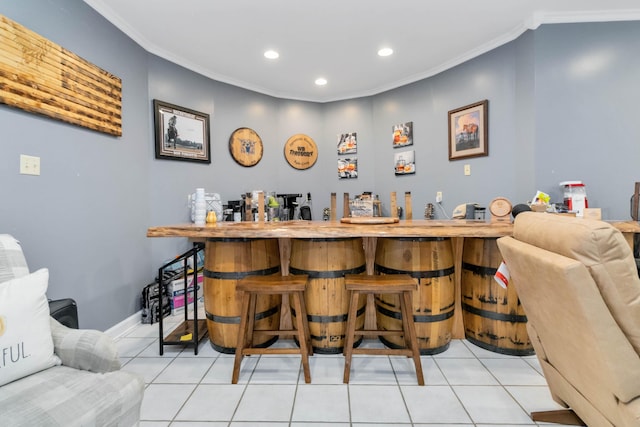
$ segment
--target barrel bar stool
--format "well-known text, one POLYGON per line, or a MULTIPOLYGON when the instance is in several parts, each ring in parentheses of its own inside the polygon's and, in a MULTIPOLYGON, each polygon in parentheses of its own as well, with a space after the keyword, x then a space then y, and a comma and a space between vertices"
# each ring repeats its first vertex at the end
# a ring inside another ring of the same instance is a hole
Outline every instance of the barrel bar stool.
POLYGON ((242 304, 239 328, 232 379, 232 384, 237 384, 239 376, 241 363, 243 356, 254 354, 300 354, 306 383, 311 383, 308 356, 313 354, 307 317, 303 294, 305 289, 308 275, 296 275, 294 276, 247 276, 237 282, 236 289, 241 295, 242 304), (257 295, 264 295, 279 294, 284 298, 290 295, 295 309, 300 315, 296 317, 296 329, 284 330, 259 330, 260 334, 275 336, 291 335, 299 337, 299 348, 259 348, 253 347, 253 338, 255 322, 257 295))
POLYGON ((387 355, 405 355, 413 358, 418 384, 424 386, 424 381, 419 349, 412 311, 412 292, 417 290, 417 285, 409 274, 379 275, 359 275, 349 274, 344 276, 346 289, 351 292, 350 303, 347 322, 346 341, 344 348, 345 361, 343 382, 348 384, 349 380, 352 354, 387 355), (355 326, 358 307, 359 294, 399 294, 400 306, 402 318, 402 330, 356 330, 355 326), (362 336, 404 335, 406 347, 402 349, 380 348, 354 348, 355 335, 362 336))

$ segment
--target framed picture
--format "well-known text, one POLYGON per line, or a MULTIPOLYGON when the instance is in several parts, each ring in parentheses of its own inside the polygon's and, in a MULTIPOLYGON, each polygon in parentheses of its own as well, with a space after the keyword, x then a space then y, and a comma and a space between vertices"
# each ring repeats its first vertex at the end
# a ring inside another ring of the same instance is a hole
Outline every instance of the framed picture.
POLYGON ((398 148, 413 145, 413 124, 414 123, 410 122, 403 123, 394 125, 392 131, 393 147, 398 148))
POLYGON ((338 175, 339 179, 350 179, 357 178, 358 174, 358 164, 357 157, 353 157, 349 158, 342 158, 338 159, 337 167, 338 171, 338 175))
POLYGON ((210 134, 209 115, 182 107, 157 100, 153 100, 155 124, 155 159, 166 159, 208 163, 211 163, 210 148, 210 134))
POLYGON ((347 133, 338 135, 337 154, 353 154, 357 153, 357 135, 356 131, 351 133, 347 133))
POLYGON ((410 151, 406 151, 394 154, 394 172, 396 176, 403 175, 414 174, 416 169, 415 164, 415 149, 410 151))
POLYGON ((448 112, 449 160, 454 160, 473 157, 488 156, 488 100, 484 100, 448 112))

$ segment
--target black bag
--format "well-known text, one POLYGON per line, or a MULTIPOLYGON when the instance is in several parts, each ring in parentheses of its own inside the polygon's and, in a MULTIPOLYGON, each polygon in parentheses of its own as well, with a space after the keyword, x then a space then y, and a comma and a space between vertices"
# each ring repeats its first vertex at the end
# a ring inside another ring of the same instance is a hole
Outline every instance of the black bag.
POLYGON ((163 317, 167 317, 171 312, 170 302, 167 290, 167 284, 183 275, 184 268, 179 268, 174 270, 167 270, 163 272, 163 277, 161 290, 158 284, 158 279, 144 287, 142 293, 142 323, 147 324, 152 324, 158 322, 160 318, 159 315, 160 311, 159 307, 162 306, 162 311, 163 317))
POLYGON ((158 322, 160 318, 160 305, 162 308, 162 313, 163 317, 167 317, 170 313, 170 303, 164 285, 160 293, 158 282, 154 282, 144 287, 142 293, 142 317, 141 322, 144 324, 152 324, 158 322))
POLYGON ((65 326, 75 329, 79 329, 77 307, 76 302, 70 298, 54 300, 49 300, 50 316, 52 317, 65 326))

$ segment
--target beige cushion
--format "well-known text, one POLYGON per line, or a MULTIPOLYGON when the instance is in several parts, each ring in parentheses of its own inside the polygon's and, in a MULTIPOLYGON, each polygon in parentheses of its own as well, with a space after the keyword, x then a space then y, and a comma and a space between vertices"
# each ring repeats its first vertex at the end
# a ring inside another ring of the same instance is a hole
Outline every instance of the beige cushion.
POLYGON ((619 230, 605 222, 557 215, 526 212, 517 216, 515 221, 514 236, 517 240, 554 252, 581 262, 587 267, 612 315, 635 349, 636 353, 640 354, 640 281, 632 251, 619 230), (546 232, 533 231, 542 229, 546 232))
MULTIPOLYGON (((545 361, 576 389, 593 402, 597 401, 599 408, 608 408, 608 412, 615 412, 617 399, 628 402, 640 395, 640 383, 636 380, 640 374, 640 359, 607 307, 596 284, 586 267, 578 261, 532 246, 509 237, 504 237, 497 240, 500 251, 509 267, 514 285, 528 318, 528 330, 535 329, 532 339, 539 360, 545 361)), ((551 381, 544 363, 541 363, 551 390, 573 406, 577 403, 551 381)))

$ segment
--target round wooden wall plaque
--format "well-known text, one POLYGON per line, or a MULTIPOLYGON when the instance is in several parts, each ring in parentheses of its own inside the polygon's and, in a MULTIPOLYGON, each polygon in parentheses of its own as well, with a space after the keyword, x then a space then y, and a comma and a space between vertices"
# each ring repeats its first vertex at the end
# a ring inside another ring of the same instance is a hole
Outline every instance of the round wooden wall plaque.
POLYGON ((497 197, 490 202, 489 209, 492 216, 490 221, 495 222, 510 221, 510 216, 512 208, 511 202, 507 199, 503 197, 497 197))
POLYGON ((261 159, 263 155, 263 145, 261 139, 255 131, 249 128, 243 127, 235 130, 231 135, 229 141, 229 151, 234 160, 239 164, 246 167, 250 167, 256 165, 261 159))
POLYGON ((288 139, 284 147, 284 154, 285 158, 290 165, 295 168, 301 170, 307 169, 314 165, 318 156, 316 144, 311 137, 303 134, 296 134, 288 139))

